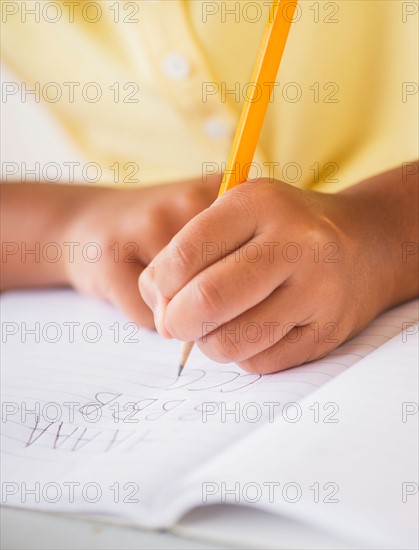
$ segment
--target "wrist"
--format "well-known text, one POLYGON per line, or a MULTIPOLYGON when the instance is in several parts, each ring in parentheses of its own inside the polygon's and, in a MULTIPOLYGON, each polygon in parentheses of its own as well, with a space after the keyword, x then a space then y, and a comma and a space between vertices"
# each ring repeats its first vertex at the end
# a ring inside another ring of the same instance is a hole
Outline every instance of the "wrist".
POLYGON ((417 241, 416 216, 414 212, 415 202, 414 198, 415 186, 409 189, 406 183, 400 185, 400 170, 396 169, 364 181, 338 194, 345 203, 348 231, 357 248, 357 252, 354 259, 359 267, 359 276, 366 285, 366 289, 375 300, 378 313, 414 296, 417 291, 417 255, 411 259, 412 266, 403 261, 402 255, 403 243, 410 241, 417 241))
MULTIPOLYGON (((74 275, 81 263, 86 260, 89 264, 94 262, 93 253, 90 249, 103 247, 103 233, 97 220, 103 211, 101 204, 104 197, 116 190, 99 187, 75 186, 68 198, 68 204, 60 224, 60 239, 63 251, 63 260, 59 266, 60 274, 66 285, 75 286, 74 275)), ((99 250, 101 257, 103 252, 99 250)))

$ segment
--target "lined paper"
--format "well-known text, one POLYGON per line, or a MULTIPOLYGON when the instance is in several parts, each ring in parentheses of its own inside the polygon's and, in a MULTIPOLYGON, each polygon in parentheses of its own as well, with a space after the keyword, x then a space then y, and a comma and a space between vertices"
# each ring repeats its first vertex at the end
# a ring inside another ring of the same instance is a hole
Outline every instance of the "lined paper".
MULTIPOLYGON (((346 541, 345 548, 416 549, 419 534, 418 447, 419 443, 418 384, 419 380, 418 363, 419 324, 414 324, 316 392, 315 399, 321 402, 335 403, 340 407, 335 423, 314 422, 312 416, 303 414, 298 423, 289 423, 280 418, 274 423, 263 427, 200 469, 196 470, 182 480, 182 491, 175 490, 167 497, 172 503, 172 512, 193 508, 202 496, 202 487, 209 481, 211 490, 206 497, 207 504, 247 504, 243 488, 251 485, 254 490, 247 493, 251 499, 257 486, 260 497, 252 502, 252 507, 303 523, 338 540, 346 541), (224 499, 219 488, 224 485, 231 490, 224 499), (266 487, 276 481, 277 487, 269 492, 266 487), (239 500, 235 500, 234 487, 238 487, 239 500), (288 483, 290 492, 282 492, 288 483)), ((224 533, 210 520, 205 523, 205 511, 200 513, 203 529, 211 527, 214 537, 230 543, 233 532, 235 543, 246 543, 240 523, 235 518, 224 533)), ((283 542, 276 521, 265 521, 263 533, 258 532, 259 545, 276 549, 278 540, 283 542)), ((311 401, 309 396, 299 402, 304 412, 311 401)), ((313 536, 311 542, 301 541, 301 548, 312 548, 313 536)), ((182 532, 188 533, 188 522, 182 532)), ((198 528, 192 522, 192 532, 198 528)))
POLYGON ((171 483, 227 449, 249 433, 276 419, 286 405, 306 397, 379 347, 402 329, 404 323, 417 320, 417 303, 411 302, 386 313, 372 323, 363 333, 321 360, 279 374, 263 376, 245 373, 235 365, 217 365, 195 349, 181 378, 176 379, 180 342, 163 340, 158 335, 136 326, 109 305, 67 290, 52 291, 7 293, 1 297, 2 323, 2 437, 3 479, 10 483, 9 492, 18 484, 17 494, 7 494, 6 504, 52 509, 118 514, 140 523, 147 523, 147 510, 158 493, 163 493, 171 483), (53 503, 41 498, 36 502, 29 496, 24 503, 19 484, 81 482, 98 484, 106 490, 97 503, 88 502, 77 493, 71 503, 64 497, 53 503), (115 502, 114 483, 131 483, 136 502, 115 502))

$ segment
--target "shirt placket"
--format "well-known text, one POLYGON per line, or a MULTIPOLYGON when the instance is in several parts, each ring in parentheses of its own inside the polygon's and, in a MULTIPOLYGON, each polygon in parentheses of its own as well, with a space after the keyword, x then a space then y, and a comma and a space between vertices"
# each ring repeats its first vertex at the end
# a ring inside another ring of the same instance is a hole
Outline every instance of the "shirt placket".
MULTIPOLYGON (((138 28, 146 45, 154 78, 161 91, 188 126, 195 139, 200 141, 203 148, 209 152, 209 160, 222 159, 226 162, 240 112, 236 105, 231 105, 229 101, 221 101, 220 92, 206 93, 208 89, 220 90, 220 86, 215 77, 198 42, 191 31, 183 0, 153 0, 143 2, 141 9, 141 16, 138 28)), ((265 155, 259 146, 254 160, 261 168, 263 174, 265 171, 264 163, 265 155)))

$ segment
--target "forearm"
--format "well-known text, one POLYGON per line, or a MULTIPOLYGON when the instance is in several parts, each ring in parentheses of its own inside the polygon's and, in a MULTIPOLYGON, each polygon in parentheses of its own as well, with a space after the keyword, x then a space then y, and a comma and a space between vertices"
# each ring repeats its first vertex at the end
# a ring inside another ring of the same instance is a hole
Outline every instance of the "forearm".
POLYGON ((65 267, 67 249, 64 245, 67 227, 76 214, 83 201, 93 192, 93 188, 66 185, 28 184, 1 184, 1 238, 2 246, 1 269, 1 290, 15 288, 42 286, 64 285, 68 284, 65 267))
POLYGON ((347 199, 352 211, 352 221, 357 223, 352 225, 358 233, 358 237, 366 244, 363 254, 370 256, 375 267, 375 280, 385 282, 382 292, 384 306, 389 307, 400 303, 417 295, 419 290, 419 254, 418 250, 419 232, 419 185, 417 164, 411 163, 364 181, 342 192, 341 196, 347 199))

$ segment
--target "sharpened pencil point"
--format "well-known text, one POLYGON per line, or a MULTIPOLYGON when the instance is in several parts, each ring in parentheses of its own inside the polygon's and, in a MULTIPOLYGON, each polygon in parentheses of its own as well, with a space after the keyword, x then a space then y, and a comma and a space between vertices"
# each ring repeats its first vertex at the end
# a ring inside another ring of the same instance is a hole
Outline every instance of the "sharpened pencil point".
POLYGON ((194 344, 194 342, 185 342, 182 347, 181 358, 180 358, 178 374, 178 378, 179 378, 186 363, 194 344))

